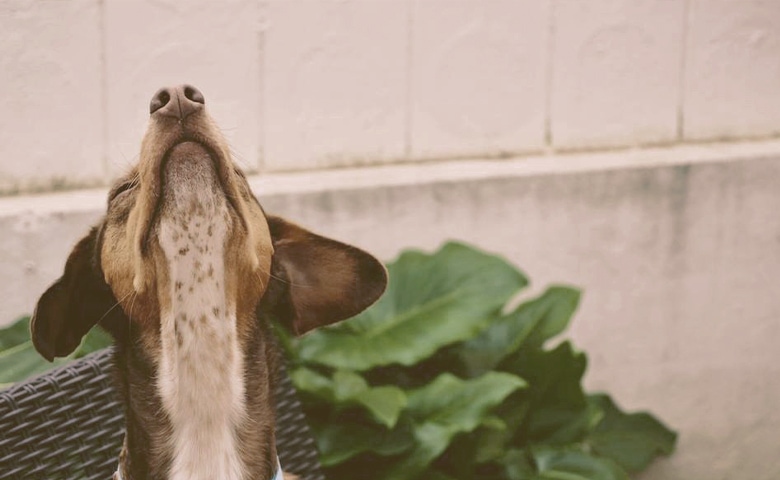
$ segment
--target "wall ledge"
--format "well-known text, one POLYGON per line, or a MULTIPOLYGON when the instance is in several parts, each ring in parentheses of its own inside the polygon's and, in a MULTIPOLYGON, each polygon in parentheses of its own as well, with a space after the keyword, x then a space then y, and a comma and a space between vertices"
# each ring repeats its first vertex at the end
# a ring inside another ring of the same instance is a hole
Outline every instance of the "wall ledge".
MULTIPOLYGON (((500 159, 473 159, 447 160, 353 168, 343 168, 304 172, 255 174, 249 177, 250 186, 260 196, 313 193, 325 191, 356 190, 386 187, 404 186, 536 176, 561 175, 600 171, 649 168, 674 165, 690 165, 776 158, 780 156, 780 139, 758 141, 688 144, 662 147, 627 149, 593 152, 552 153, 500 159)), ((107 188, 88 189, 42 194, 31 194, 0 198, 0 218, 13 217, 27 213, 41 215, 64 213, 88 213, 104 210, 107 188)))

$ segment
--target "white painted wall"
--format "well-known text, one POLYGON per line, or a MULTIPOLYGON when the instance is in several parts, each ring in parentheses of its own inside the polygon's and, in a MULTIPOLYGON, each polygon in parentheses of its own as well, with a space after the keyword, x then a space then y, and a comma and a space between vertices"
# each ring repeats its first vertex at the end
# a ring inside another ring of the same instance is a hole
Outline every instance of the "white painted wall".
POLYGON ((482 158, 508 154, 774 136, 780 131, 780 2, 774 0, 213 0, 5 0, 0 3, 0 193, 104 184, 135 159, 153 91, 167 84, 189 82, 200 88, 247 169, 285 171, 462 157, 482 158))
POLYGON ((776 345, 780 344, 780 298, 774 287, 780 268, 780 141, 771 139, 780 133, 780 0, 240 0, 175 2, 171 0, 4 0, 0 2, 0 193, 21 195, 0 197, 0 325, 31 311, 38 294, 59 275, 69 248, 102 213, 106 182, 135 160, 152 93, 162 85, 189 82, 200 88, 244 168, 263 174, 251 178, 267 209, 389 258, 410 245, 431 250, 447 238, 459 238, 507 256, 528 272, 538 288, 553 280, 583 285, 587 296, 571 333, 591 357, 588 385, 612 391, 624 407, 652 409, 682 433, 679 452, 654 466, 641 480, 777 480, 780 476, 780 387, 776 345), (73 191, 30 195, 65 188, 73 191))

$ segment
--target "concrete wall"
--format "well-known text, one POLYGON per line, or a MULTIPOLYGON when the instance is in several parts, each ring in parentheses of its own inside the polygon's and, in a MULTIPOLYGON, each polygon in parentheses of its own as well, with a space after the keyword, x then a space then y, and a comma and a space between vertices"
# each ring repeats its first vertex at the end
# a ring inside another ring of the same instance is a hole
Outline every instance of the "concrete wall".
POLYGON ((780 131, 780 4, 775 0, 212 0, 180 2, 173 0, 3 0, 0 11, 0 194, 103 184, 129 165, 136 156, 152 93, 165 84, 189 82, 200 88, 244 165, 251 170, 282 171, 466 157, 478 158, 556 150, 609 148, 718 139, 773 136, 780 131))
POLYGON ((390 259, 406 246, 432 249, 452 237, 504 254, 527 271, 538 289, 553 281, 583 285, 586 299, 570 333, 590 355, 589 388, 610 390, 624 407, 651 409, 682 432, 678 454, 654 465, 642 480, 775 480, 780 479, 777 347, 780 342, 780 298, 773 287, 780 273, 780 140, 773 140, 780 128, 780 0, 242 0, 174 2, 169 0, 5 0, 0 3, 0 194, 0 299, 0 325, 31 311, 37 297, 60 273, 68 250, 104 210, 106 182, 135 160, 152 93, 165 84, 190 82, 204 91, 207 105, 229 137, 240 163, 254 173, 252 183, 267 209, 390 259))

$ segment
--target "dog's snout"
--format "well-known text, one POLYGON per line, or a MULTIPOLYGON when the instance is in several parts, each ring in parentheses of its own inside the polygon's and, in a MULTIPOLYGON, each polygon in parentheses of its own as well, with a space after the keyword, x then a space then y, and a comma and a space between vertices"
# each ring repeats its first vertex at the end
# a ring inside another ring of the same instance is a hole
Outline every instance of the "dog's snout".
POLYGON ((161 89, 155 93, 150 103, 150 114, 173 117, 181 120, 201 109, 205 102, 203 95, 198 89, 190 85, 180 85, 180 86, 161 89))

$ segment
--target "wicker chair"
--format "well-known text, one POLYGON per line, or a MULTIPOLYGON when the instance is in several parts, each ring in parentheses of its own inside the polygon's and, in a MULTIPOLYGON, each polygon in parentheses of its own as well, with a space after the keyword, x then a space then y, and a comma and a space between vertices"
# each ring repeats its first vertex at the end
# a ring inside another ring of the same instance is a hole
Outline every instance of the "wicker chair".
MULTIPOLYGON (((0 479, 85 479, 108 480, 115 470, 124 433, 123 410, 114 390, 111 368, 112 349, 108 348, 0 392, 0 479)), ((324 480, 314 442, 289 377, 283 372, 276 394, 277 409, 279 416, 277 426, 277 443, 280 459, 285 471, 297 474, 306 480, 324 480)))

